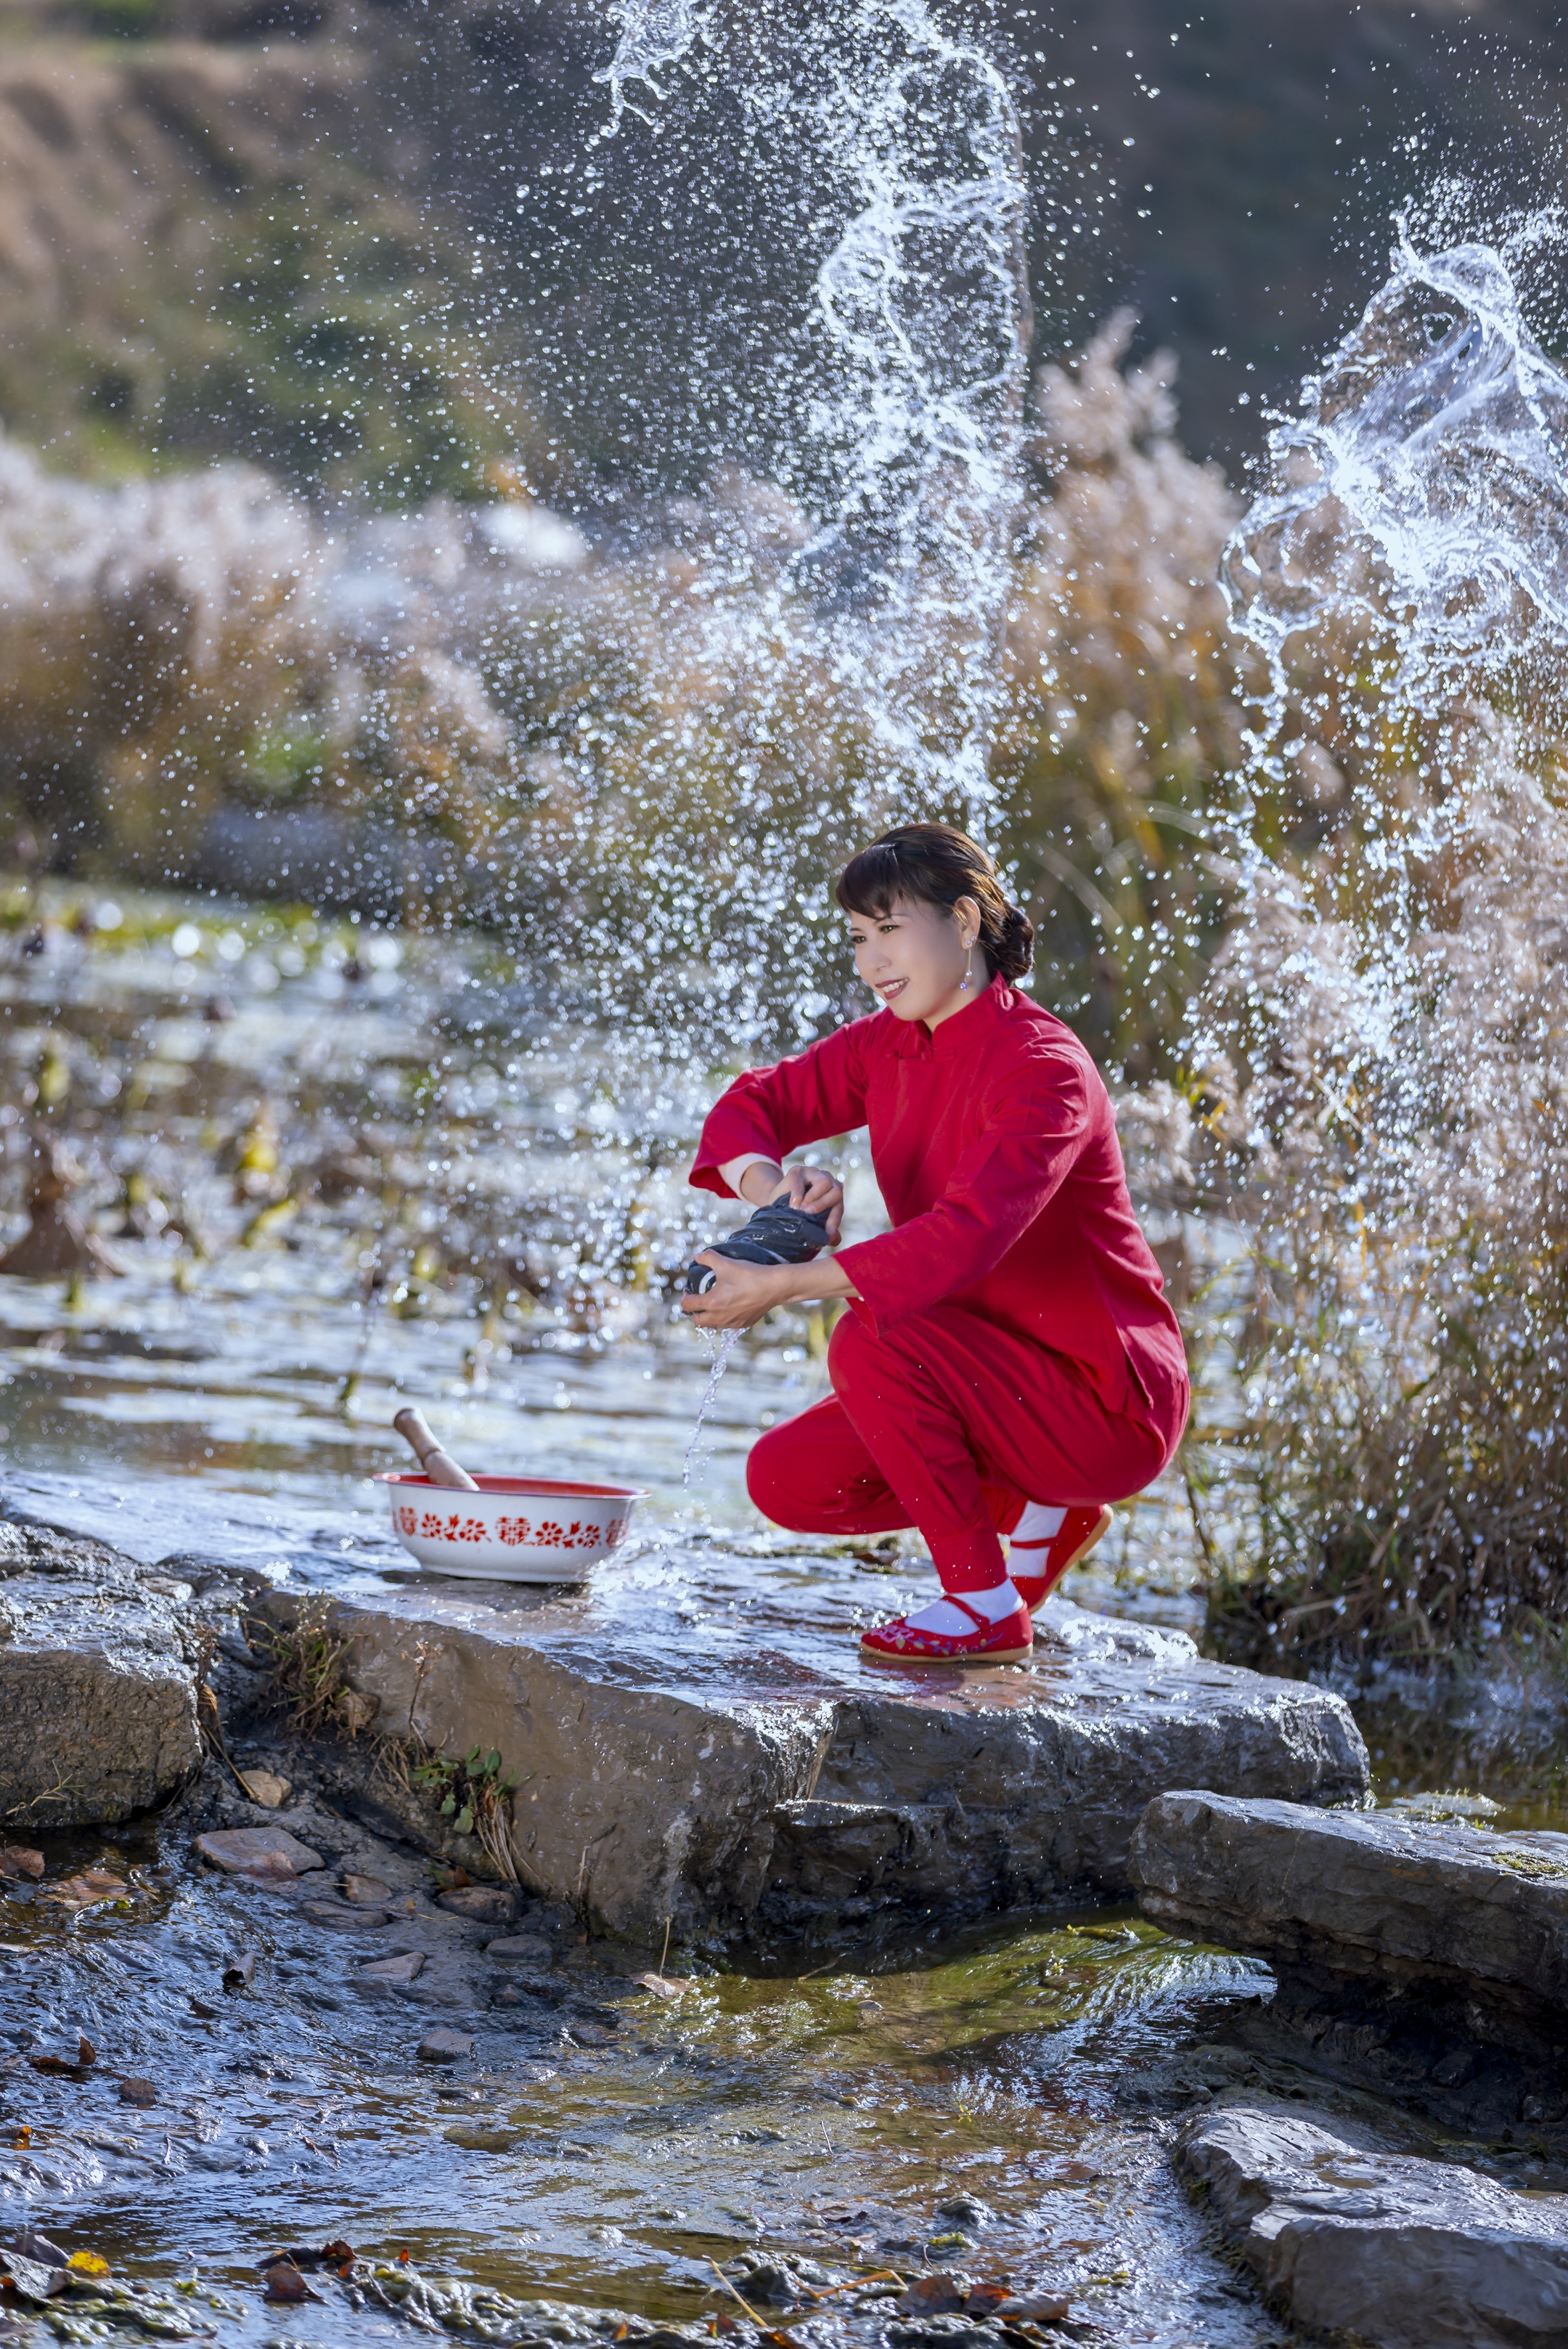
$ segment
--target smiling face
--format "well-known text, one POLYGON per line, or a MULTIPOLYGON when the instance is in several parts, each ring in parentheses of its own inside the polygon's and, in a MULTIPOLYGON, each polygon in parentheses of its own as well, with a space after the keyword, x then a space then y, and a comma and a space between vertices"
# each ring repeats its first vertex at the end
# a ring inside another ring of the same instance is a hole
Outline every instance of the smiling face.
POLYGON ((923 901, 895 900, 879 914, 850 914, 849 935, 859 976, 898 1019, 934 1026, 977 998, 990 979, 989 965, 978 942, 979 909, 974 898, 960 898, 951 911, 923 901), (966 989, 962 983, 972 961, 973 982, 966 989))

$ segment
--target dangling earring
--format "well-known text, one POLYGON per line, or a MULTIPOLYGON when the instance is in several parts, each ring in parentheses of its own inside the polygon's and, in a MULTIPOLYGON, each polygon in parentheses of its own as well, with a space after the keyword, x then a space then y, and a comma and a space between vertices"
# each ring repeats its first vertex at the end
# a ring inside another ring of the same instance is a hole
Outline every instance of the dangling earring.
POLYGON ((973 960, 974 940, 965 941, 967 960, 965 973, 961 983, 961 990, 966 990, 972 986, 974 978, 973 960))

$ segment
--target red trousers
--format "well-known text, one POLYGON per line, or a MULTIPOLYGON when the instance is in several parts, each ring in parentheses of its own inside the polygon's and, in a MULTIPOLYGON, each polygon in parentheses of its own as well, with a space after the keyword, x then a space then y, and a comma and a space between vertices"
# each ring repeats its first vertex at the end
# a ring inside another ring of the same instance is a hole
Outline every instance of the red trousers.
POLYGON ((994 1588, 1006 1572, 996 1529, 1010 1530, 1026 1500, 1064 1506, 1115 1502, 1144 1488, 1165 1466, 1174 1445, 1142 1420, 1108 1410, 1067 1361, 958 1307, 942 1303, 883 1336, 872 1335, 852 1312, 841 1317, 828 1351, 833 1394, 758 1437, 748 1458, 748 1490, 761 1513, 790 1531, 844 1537, 915 1526, 926 1541, 944 1589, 960 1592, 994 1588))

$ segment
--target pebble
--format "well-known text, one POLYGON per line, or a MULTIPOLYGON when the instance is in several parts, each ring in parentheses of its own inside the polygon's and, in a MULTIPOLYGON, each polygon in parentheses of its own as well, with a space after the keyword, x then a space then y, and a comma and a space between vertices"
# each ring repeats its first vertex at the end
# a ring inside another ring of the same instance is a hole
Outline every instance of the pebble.
POLYGON ((290 1781, 266 1769, 256 1768, 239 1772, 239 1775, 252 1799, 264 1808, 278 1809, 287 1802, 292 1792, 292 1785, 290 1781))
POLYGON ((322 1901, 308 1901, 303 1904, 302 1913, 315 1923, 340 1930, 356 1930, 382 1927, 390 1922, 390 1913, 384 1909, 357 1908, 322 1901))
POLYGON ((360 1966, 359 1979, 401 1984, 411 1983, 420 1972, 425 1961, 422 1953, 411 1952, 376 1960, 360 1966))
POLYGON ((494 1959, 525 1961, 548 1967, 552 1962, 553 1953, 552 1944, 542 1937, 525 1934, 496 1940, 486 1945, 485 1954, 494 1959))
POLYGON ((342 1878, 344 1897, 350 1902, 365 1906, 385 1905, 393 1899, 392 1887, 378 1877, 348 1873, 342 1878))
POLYGON ((119 2086, 119 2100, 123 2105, 145 2108, 154 2106, 158 2100, 158 2093, 154 2082, 141 2077, 128 2077, 120 2081, 119 2086))
POLYGON ((23 1876, 36 1880, 43 1877, 46 1865, 45 1857, 40 1851, 26 1846, 10 1845, 0 1847, 0 1876, 6 1877, 23 1876))
POLYGON ((417 2052, 419 2059, 429 2062, 447 2063, 458 2061, 471 2055, 474 2044, 472 2036, 446 2028, 438 2028, 428 2033, 419 2044, 417 2052))
POLYGON ((209 1831, 196 1837, 198 1854, 227 1874, 277 1878, 294 1877, 325 1867, 321 1856, 280 1826, 209 1831))
POLYGON ((500 1887, 472 1886, 446 1891, 438 1895, 439 1907, 479 1923, 506 1924, 511 1921, 515 1913, 515 1899, 513 1894, 500 1887))

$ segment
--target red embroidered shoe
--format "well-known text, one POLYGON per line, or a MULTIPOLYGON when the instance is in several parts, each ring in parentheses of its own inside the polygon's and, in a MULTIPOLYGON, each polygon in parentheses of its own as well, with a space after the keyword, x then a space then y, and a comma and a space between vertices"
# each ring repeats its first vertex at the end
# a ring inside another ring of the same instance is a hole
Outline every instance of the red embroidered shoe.
POLYGON ((862 1654, 870 1661, 898 1665, 949 1664, 983 1666, 1020 1661, 1031 1652, 1033 1632, 1028 1612, 1023 1605, 995 1624, 951 1593, 944 1593, 948 1603, 968 1617, 976 1628, 971 1634, 944 1634, 913 1628, 902 1618, 863 1634, 860 1643, 862 1654))
POLYGON ((1088 1555, 1101 1539, 1112 1522, 1112 1508, 1103 1506, 1069 1508, 1058 1531, 1047 1539, 1009 1543, 1008 1573, 1031 1617, 1069 1569, 1088 1555))

